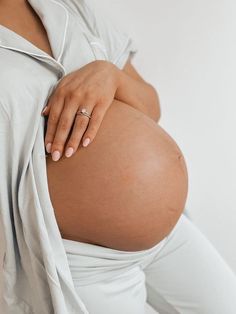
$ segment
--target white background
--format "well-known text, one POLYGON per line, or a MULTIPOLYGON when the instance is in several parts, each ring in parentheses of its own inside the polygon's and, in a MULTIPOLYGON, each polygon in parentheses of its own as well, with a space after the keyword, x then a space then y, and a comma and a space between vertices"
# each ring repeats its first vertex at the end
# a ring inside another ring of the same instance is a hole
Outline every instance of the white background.
POLYGON ((162 113, 160 124, 175 140, 181 149, 187 162, 189 177, 189 192, 186 207, 190 217, 194 222, 210 240, 236 273, 236 124, 236 98, 235 94, 236 74, 236 2, 232 0, 148 0, 144 1, 124 0, 88 0, 99 10, 108 13, 121 28, 132 36, 138 46, 139 50, 132 62, 142 77, 156 88, 160 96, 162 113))

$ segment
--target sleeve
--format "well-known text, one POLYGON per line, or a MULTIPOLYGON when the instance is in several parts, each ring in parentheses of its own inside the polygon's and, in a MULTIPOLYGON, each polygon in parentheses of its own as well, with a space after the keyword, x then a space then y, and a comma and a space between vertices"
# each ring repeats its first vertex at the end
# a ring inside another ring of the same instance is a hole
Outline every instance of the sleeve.
POLYGON ((132 59, 138 50, 137 45, 133 38, 123 29, 122 29, 112 20, 110 16, 100 11, 96 11, 87 0, 83 2, 86 15, 85 18, 90 19, 87 21, 95 34, 103 41, 106 49, 109 61, 116 65, 118 68, 122 69, 126 63, 128 59, 132 59))

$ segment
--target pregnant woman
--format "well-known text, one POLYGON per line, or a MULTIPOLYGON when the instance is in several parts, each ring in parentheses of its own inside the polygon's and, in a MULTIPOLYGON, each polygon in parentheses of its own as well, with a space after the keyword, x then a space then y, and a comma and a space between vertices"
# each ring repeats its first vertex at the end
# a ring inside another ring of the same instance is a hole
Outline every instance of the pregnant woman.
POLYGON ((3 184, 1 184, 1 236, 0 313, 13 314, 75 314, 80 313, 103 314, 145 314, 146 301, 160 313, 232 314, 236 312, 236 276, 209 241, 183 213, 188 191, 188 176, 185 160, 179 147, 166 131, 159 125, 160 109, 158 94, 152 85, 146 82, 131 64, 131 59, 137 50, 131 38, 112 23, 110 19, 95 12, 87 2, 80 0, 0 0, 0 115, 0 139, 3 150, 1 158, 3 184))

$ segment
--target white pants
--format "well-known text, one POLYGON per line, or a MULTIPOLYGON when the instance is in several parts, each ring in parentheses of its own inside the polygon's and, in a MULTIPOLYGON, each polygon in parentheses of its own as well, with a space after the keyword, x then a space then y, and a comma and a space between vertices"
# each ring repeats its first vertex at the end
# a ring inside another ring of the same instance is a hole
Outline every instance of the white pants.
POLYGON ((166 238, 150 249, 146 250, 133 252, 116 250, 96 245, 63 239, 75 287, 90 314, 145 314, 146 301, 161 314, 171 314, 178 313, 189 314, 193 313, 204 314, 236 314, 236 276, 206 237, 183 213, 175 226, 166 238))

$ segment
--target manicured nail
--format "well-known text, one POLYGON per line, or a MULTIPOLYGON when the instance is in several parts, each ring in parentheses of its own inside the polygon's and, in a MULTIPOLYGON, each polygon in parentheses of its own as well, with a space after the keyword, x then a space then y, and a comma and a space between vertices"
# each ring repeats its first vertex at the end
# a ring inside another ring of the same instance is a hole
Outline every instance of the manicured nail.
POLYGON ((69 157, 73 154, 74 150, 72 147, 69 147, 66 151, 65 156, 68 157, 69 157))
POLYGON ((46 146, 46 150, 49 154, 51 151, 51 149, 52 143, 48 143, 46 146))
POLYGON ((44 114, 46 110, 48 107, 49 106, 45 106, 42 112, 40 113, 43 114, 44 114))
POLYGON ((53 152, 52 157, 53 161, 58 161, 61 155, 59 151, 58 152, 57 150, 53 152))
POLYGON ((87 138, 83 141, 83 145, 84 147, 88 146, 89 142, 90 144, 90 140, 91 139, 87 138))

